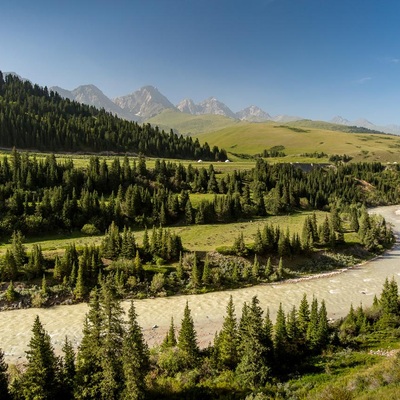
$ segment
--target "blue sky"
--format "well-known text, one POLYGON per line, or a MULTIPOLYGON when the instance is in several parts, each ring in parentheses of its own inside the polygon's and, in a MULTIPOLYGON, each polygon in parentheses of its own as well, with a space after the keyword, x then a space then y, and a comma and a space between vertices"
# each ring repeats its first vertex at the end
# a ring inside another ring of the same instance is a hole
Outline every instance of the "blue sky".
POLYGON ((214 95, 235 112, 254 103, 272 115, 281 114, 299 115, 306 118, 328 120, 337 114, 351 120, 363 117, 377 124, 400 123, 400 0, 133 0, 28 1, 2 0, 0 11, 0 71, 13 71, 43 86, 57 85, 70 90, 80 85, 91 83, 97 86, 109 97, 125 95, 147 84, 155 86, 175 104, 187 96, 197 102, 214 95))

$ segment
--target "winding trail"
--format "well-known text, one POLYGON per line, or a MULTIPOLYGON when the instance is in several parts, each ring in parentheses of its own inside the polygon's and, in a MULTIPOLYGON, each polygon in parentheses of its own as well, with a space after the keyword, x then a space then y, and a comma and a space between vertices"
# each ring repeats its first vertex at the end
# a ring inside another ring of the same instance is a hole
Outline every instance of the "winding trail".
MULTIPOLYGON (((213 340, 216 331, 221 328, 226 306, 230 296, 232 294, 238 316, 244 302, 249 302, 253 296, 257 295, 261 306, 265 309, 269 306, 273 322, 281 301, 288 311, 293 305, 298 305, 305 292, 310 300, 314 295, 320 300, 325 299, 329 318, 338 318, 347 314, 351 303, 356 307, 361 303, 365 306, 371 305, 375 294, 380 295, 385 277, 393 277, 400 284, 400 245, 398 241, 391 250, 369 262, 350 269, 338 271, 278 284, 265 284, 241 289, 197 295, 189 295, 140 300, 135 301, 138 320, 143 329, 147 342, 152 346, 162 341, 168 329, 171 317, 174 317, 175 325, 179 327, 186 301, 188 301, 193 316, 200 346, 205 346, 213 340)), ((85 303, 67 306, 58 306, 46 309, 26 309, 0 312, 0 347, 4 350, 7 363, 18 363, 23 362, 34 319, 38 314, 46 330, 51 336, 56 351, 60 351, 66 334, 76 347, 81 341, 83 321, 88 308, 85 303)), ((371 212, 383 215, 388 222, 392 223, 396 235, 400 235, 400 206, 378 207, 371 212)), ((125 310, 129 308, 129 300, 122 303, 125 310)))

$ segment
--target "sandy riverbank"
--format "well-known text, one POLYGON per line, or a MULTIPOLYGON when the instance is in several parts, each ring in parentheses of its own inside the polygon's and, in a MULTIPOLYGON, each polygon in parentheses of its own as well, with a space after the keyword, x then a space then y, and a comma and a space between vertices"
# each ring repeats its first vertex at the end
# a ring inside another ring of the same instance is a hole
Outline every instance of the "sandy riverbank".
MULTIPOLYGON (((232 295, 236 310, 236 315, 240 316, 243 303, 251 301, 253 296, 257 296, 263 309, 270 308, 271 319, 275 320, 276 312, 281 302, 287 311, 294 305, 298 306, 305 292, 310 301, 314 295, 320 300, 325 299, 329 317, 335 319, 346 315, 351 304, 357 306, 361 303, 365 306, 372 304, 374 295, 380 295, 385 277, 394 277, 400 284, 400 247, 397 243, 393 249, 378 258, 356 267, 309 276, 274 284, 265 284, 233 290, 195 295, 189 295, 139 300, 135 301, 139 324, 142 326, 145 337, 150 347, 162 342, 169 327, 171 317, 173 317, 176 327, 180 326, 184 308, 187 300, 191 310, 200 345, 204 347, 213 341, 215 333, 221 328, 230 294, 232 295)), ((0 347, 5 351, 7 363, 23 362, 34 319, 38 314, 44 326, 51 336, 55 348, 59 352, 66 334, 76 347, 81 342, 83 321, 88 308, 86 303, 67 306, 58 306, 45 309, 25 309, 0 312, 0 347)), ((392 206, 374 210, 383 214, 388 221, 393 223, 397 234, 400 230, 400 218, 395 212, 400 208, 392 206)), ((125 300, 122 304, 124 309, 128 310, 130 302, 125 300)))

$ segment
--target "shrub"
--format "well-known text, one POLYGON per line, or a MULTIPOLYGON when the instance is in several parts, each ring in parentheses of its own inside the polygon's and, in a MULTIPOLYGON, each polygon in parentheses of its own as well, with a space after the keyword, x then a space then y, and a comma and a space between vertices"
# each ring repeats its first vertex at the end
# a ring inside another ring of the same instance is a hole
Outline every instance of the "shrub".
POLYGON ((99 229, 94 225, 92 224, 86 224, 82 227, 81 232, 86 235, 91 236, 99 235, 100 233, 99 229))

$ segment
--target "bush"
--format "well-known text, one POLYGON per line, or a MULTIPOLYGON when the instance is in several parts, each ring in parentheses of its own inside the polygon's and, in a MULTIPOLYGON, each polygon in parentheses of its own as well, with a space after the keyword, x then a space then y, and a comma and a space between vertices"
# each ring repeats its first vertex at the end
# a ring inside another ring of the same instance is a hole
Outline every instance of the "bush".
POLYGON ((86 224, 82 227, 81 232, 86 235, 91 236, 99 235, 100 233, 99 229, 94 225, 92 224, 86 224))
POLYGON ((150 286, 150 291, 154 294, 162 290, 165 284, 165 278, 163 273, 158 273, 153 276, 150 286))
POLYGON ((18 296, 18 292, 16 291, 12 282, 11 281, 5 293, 6 300, 9 302, 13 302, 17 300, 18 296))
POLYGON ((221 247, 217 247, 216 250, 217 252, 223 255, 235 255, 235 250, 230 246, 219 246, 221 247))
POLYGON ((172 348, 168 348, 162 351, 157 361, 158 365, 165 375, 169 376, 173 376, 179 372, 185 370, 187 367, 187 363, 186 354, 182 351, 176 347, 172 348))

